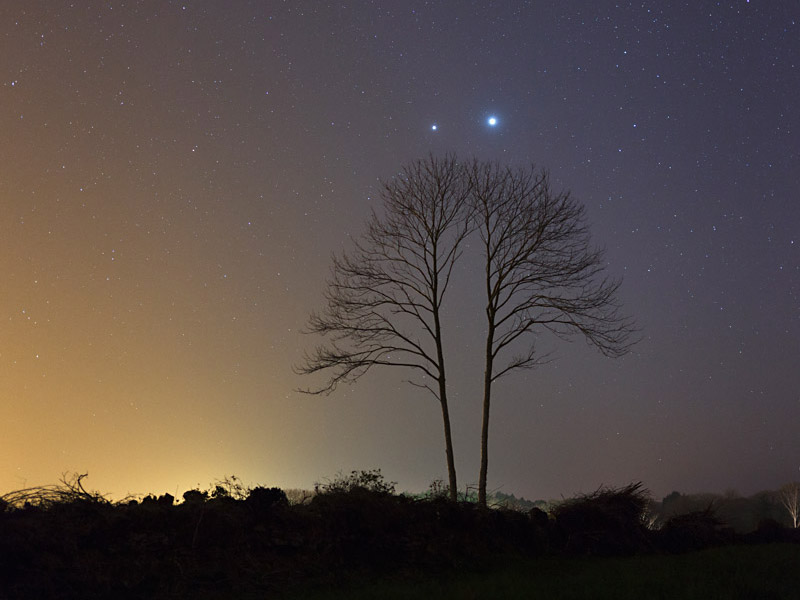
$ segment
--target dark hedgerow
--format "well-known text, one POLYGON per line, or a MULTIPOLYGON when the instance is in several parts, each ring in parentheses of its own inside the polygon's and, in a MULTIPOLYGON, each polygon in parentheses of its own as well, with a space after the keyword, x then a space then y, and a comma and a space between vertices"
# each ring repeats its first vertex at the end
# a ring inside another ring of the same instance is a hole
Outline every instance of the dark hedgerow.
POLYGON ((0 519, 0 600, 23 598, 253 598, 272 597, 299 582, 327 587, 375 577, 438 573, 454 569, 464 572, 491 568, 530 557, 557 554, 605 555, 685 551, 729 542, 800 541, 797 530, 784 528, 777 522, 764 523, 757 533, 735 536, 708 512, 671 518, 659 532, 647 528, 644 516, 649 497, 640 484, 602 490, 564 502, 548 515, 538 509, 526 513, 503 508, 487 509, 470 502, 454 502, 440 494, 420 498, 394 494, 394 486, 377 471, 354 471, 317 487, 318 492, 310 501, 291 505, 280 488, 215 485, 208 491, 190 490, 179 503, 170 494, 148 496, 139 502, 128 499, 115 503, 74 484, 12 493, 0 497, 4 504, 0 519))

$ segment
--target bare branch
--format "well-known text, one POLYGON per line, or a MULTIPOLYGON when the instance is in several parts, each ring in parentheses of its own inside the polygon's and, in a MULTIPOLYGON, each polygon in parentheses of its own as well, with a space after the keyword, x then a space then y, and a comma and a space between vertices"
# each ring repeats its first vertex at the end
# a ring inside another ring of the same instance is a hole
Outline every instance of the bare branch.
POLYGON ((327 380, 317 388, 301 390, 307 393, 329 394, 340 384, 355 382, 375 366, 401 367, 424 374, 437 384, 410 383, 431 393, 441 404, 452 498, 457 491, 446 391, 446 377, 440 312, 455 264, 461 255, 460 246, 470 231, 469 204, 470 183, 463 166, 452 156, 439 159, 431 157, 408 164, 400 174, 384 184, 382 191, 383 211, 380 216, 373 212, 362 235, 349 253, 333 257, 331 272, 324 295, 326 305, 321 312, 311 314, 305 331, 327 339, 311 353, 307 353, 295 372, 302 374, 327 373, 327 380))
POLYGON ((485 506, 488 459, 488 426, 492 383, 514 370, 530 369, 544 362, 537 355, 534 339, 524 349, 502 365, 495 364, 500 356, 528 336, 543 330, 565 339, 579 334, 606 356, 620 356, 628 352, 634 341, 635 328, 631 319, 622 315, 616 295, 621 282, 603 277, 603 250, 592 246, 584 208, 567 193, 551 192, 548 173, 531 168, 514 170, 494 164, 474 161, 469 170, 472 193, 472 212, 482 243, 485 262, 485 276, 487 328, 479 502, 485 506))
POLYGON ((797 529, 800 522, 800 483, 792 482, 781 487, 779 491, 779 498, 781 503, 791 517, 793 527, 797 529))

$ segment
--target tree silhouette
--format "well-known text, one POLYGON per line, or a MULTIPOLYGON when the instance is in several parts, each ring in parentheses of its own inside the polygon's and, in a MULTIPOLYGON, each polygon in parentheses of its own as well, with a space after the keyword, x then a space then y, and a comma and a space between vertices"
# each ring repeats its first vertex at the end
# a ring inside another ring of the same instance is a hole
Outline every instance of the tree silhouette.
POLYGON ((782 486, 779 491, 779 498, 782 505, 787 511, 791 518, 793 527, 797 528, 800 515, 800 483, 792 482, 782 486))
POLYGON ((487 324, 479 486, 479 503, 485 507, 488 464, 488 440, 492 385, 496 380, 516 369, 529 369, 543 362, 532 339, 521 352, 498 364, 498 358, 538 331, 550 331, 562 339, 578 333, 605 355, 615 357, 625 354, 632 344, 633 323, 620 314, 616 295, 621 281, 607 279, 603 274, 603 251, 591 246, 589 230, 585 222, 585 208, 567 193, 551 192, 548 173, 533 168, 514 170, 494 164, 475 161, 469 170, 475 225, 480 234, 485 262, 486 310, 487 324))
POLYGON ((468 220, 465 215, 469 194, 469 181, 454 157, 436 158, 432 156, 409 164, 382 188, 383 214, 373 212, 366 229, 351 253, 335 256, 325 294, 326 305, 323 311, 310 316, 307 332, 326 336, 326 342, 304 357, 303 364, 295 369, 303 375, 324 371, 331 373, 326 383, 318 389, 302 390, 311 393, 331 393, 339 384, 356 381, 374 366, 405 367, 415 372, 415 378, 408 382, 427 390, 439 401, 443 420, 450 498, 456 500, 457 484, 447 396, 445 363, 440 315, 442 304, 461 245, 468 231, 468 220))

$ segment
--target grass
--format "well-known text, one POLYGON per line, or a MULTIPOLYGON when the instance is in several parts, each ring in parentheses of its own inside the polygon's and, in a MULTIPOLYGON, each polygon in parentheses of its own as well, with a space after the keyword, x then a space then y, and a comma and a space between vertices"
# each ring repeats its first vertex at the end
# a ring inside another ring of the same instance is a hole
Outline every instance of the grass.
POLYGON ((355 583, 336 589, 305 590, 298 597, 310 599, 362 599, 407 600, 427 598, 470 600, 497 598, 536 600, 612 599, 617 600, 684 600, 751 600, 797 599, 800 595, 800 546, 789 544, 751 546, 729 546, 680 555, 640 556, 625 558, 570 558, 550 557, 516 561, 511 564, 472 573, 449 573, 435 577, 406 579, 389 578, 366 583, 355 583))

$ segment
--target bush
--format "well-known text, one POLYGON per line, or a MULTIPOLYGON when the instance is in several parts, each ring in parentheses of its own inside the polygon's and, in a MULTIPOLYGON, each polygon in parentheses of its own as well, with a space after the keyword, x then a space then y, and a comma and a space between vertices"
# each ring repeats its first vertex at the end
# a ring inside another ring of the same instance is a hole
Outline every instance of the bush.
POLYGON ((189 490, 183 493, 183 497, 185 504, 201 504, 205 502, 208 498, 208 491, 201 491, 197 489, 189 490))
POLYGON ((64 473, 58 485, 41 486, 14 491, 0 497, 0 501, 8 510, 22 508, 30 510, 37 507, 46 508, 60 504, 77 503, 87 503, 110 504, 99 492, 85 490, 83 482, 88 475, 75 473, 71 475, 64 473))
POLYGON ((788 541, 786 533, 787 529, 780 523, 774 519, 766 518, 759 521, 756 530, 751 532, 744 537, 748 542, 766 543, 778 543, 788 541))
POLYGON ((237 476, 227 476, 215 483, 214 489, 211 493, 211 498, 241 500, 245 500, 248 496, 250 491, 237 476))
POLYGON ((275 487, 269 488, 257 487, 250 490, 249 494, 245 501, 250 506, 258 510, 270 509, 274 506, 284 506, 288 505, 288 501, 286 493, 282 489, 275 487))
POLYGON ((710 506, 702 511, 695 511, 670 518, 658 533, 658 537, 661 547, 670 552, 683 552, 704 549, 733 541, 735 536, 732 529, 725 526, 723 522, 716 518, 714 508, 710 506))
POLYGON ((563 549, 568 553, 600 555, 630 554, 647 550, 649 546, 645 525, 646 510, 649 502, 649 494, 640 481, 621 488, 602 488, 591 494, 583 495, 565 502, 553 509, 552 513, 556 520, 557 532, 562 536, 563 549))
POLYGON ((322 483, 318 482, 314 484, 314 490, 316 494, 334 494, 349 493, 358 490, 387 495, 395 495, 397 482, 387 482, 382 474, 380 468, 367 471, 363 470, 360 471, 354 470, 348 475, 343 475, 341 472, 336 475, 333 480, 322 483))
POLYGON ((422 497, 429 500, 440 499, 449 499, 449 485, 445 483, 442 479, 436 479, 431 482, 427 491, 422 497))

